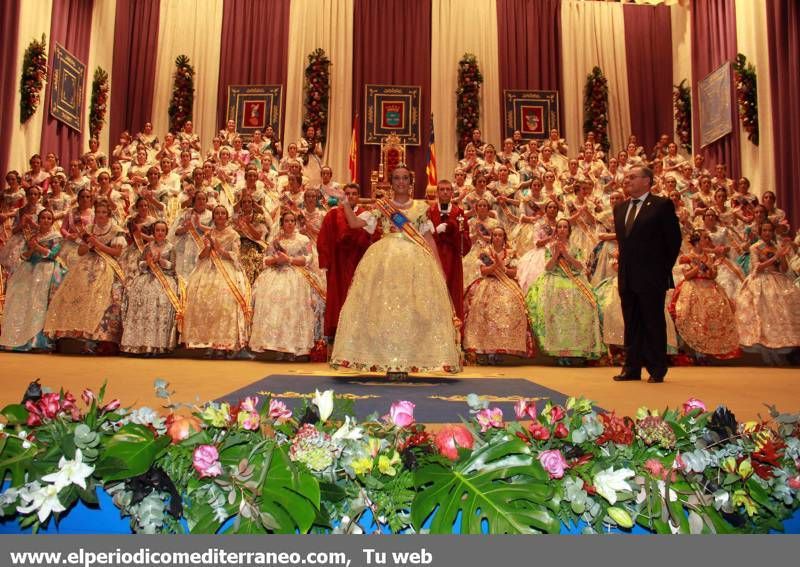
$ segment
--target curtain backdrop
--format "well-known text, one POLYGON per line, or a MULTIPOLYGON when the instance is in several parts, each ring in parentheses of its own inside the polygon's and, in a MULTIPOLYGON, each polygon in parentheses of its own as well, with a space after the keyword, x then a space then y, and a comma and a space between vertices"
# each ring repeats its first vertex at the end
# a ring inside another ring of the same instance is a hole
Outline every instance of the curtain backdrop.
MULTIPOLYGON (((19 91, 19 78, 22 72, 24 53, 32 39, 41 40, 43 34, 47 35, 47 46, 51 43, 50 30, 53 7, 53 0, 24 0, 20 6, 20 18, 15 69, 15 85, 12 90, 14 103, 13 104, 12 126, 10 131, 11 139, 11 145, 9 161, 9 168, 18 170, 21 174, 28 170, 28 164, 30 156, 40 152, 42 125, 46 110, 44 104, 44 91, 49 85, 45 84, 37 110, 25 124, 19 124, 19 113, 21 97, 19 91)), ((7 136, 9 131, 5 131, 2 135, 7 136)))
MULTIPOLYGON (((91 39, 87 67, 87 81, 84 118, 83 122, 84 132, 84 148, 88 151, 89 129, 89 114, 91 102, 91 90, 94 73, 98 66, 103 68, 109 74, 109 87, 113 82, 112 70, 113 58, 114 24, 116 13, 116 2, 97 1, 94 5, 92 20, 91 39)), ((109 130, 110 112, 107 104, 105 121, 98 138, 101 151, 110 156, 109 141, 109 130)))
POLYGON ((199 135, 204 150, 209 147, 216 132, 216 120, 220 55, 220 41, 212 38, 220 38, 222 26, 223 0, 195 0, 191 10, 187 10, 187 2, 183 0, 161 0, 152 119, 154 130, 161 136, 169 130, 169 119, 168 112, 174 81, 175 60, 180 55, 186 55, 195 69, 193 119, 194 131, 199 135))
POLYGON ((672 48, 670 8, 666 6, 643 6, 629 5, 623 7, 625 30, 625 41, 630 107, 631 133, 636 134, 640 143, 649 151, 656 143, 660 135, 666 133, 673 137, 672 94, 672 48))
POLYGON ((800 59, 800 5, 794 0, 775 0, 767 3, 767 15, 769 59, 770 75, 777 88, 772 89, 771 101, 772 105, 772 122, 775 144, 775 188, 779 207, 785 209, 795 229, 800 225, 800 194, 798 190, 798 180, 800 180, 800 137, 797 132, 800 122, 800 108, 797 101, 800 100, 800 71, 797 64, 800 59))
MULTIPOLYGON (((88 60, 93 8, 94 0, 61 0, 53 5, 53 13, 51 25, 48 62, 52 73, 56 42, 84 62, 88 60)), ((50 115, 51 89, 54 83, 51 76, 45 89, 44 106, 46 114, 42 129, 41 140, 41 153, 54 152, 67 164, 68 160, 79 158, 83 152, 85 131, 76 131, 50 115)), ((87 67, 84 83, 84 99, 82 103, 85 112, 86 102, 91 93, 86 90, 91 88, 91 73, 87 67)))
POLYGON ((587 77, 594 66, 599 66, 608 80, 609 116, 609 133, 612 152, 618 151, 624 146, 631 131, 625 39, 623 5, 616 3, 590 2, 571 0, 562 0, 562 45, 569 46, 563 50, 563 65, 566 139, 572 156, 576 154, 583 139, 583 94, 587 77))
POLYGON ((562 78, 562 45, 561 0, 497 0, 498 42, 500 86, 500 111, 501 128, 505 121, 504 114, 503 91, 508 90, 559 90, 560 128, 563 132, 566 112, 564 93, 564 82, 562 78))
POLYGON ((497 144, 502 138, 501 123, 495 109, 501 105, 498 71, 498 61, 497 8, 494 0, 432 0, 431 39, 431 76, 435 87, 431 92, 431 107, 434 118, 438 178, 452 179, 457 160, 458 140, 456 129, 456 95, 458 72, 458 62, 466 52, 474 53, 484 80, 481 90, 480 125, 484 139, 497 144))
POLYGON ((775 155, 772 121, 771 81, 769 63, 769 49, 767 40, 767 14, 766 3, 743 0, 736 0, 737 43, 739 51, 756 67, 759 127, 759 145, 757 146, 748 140, 746 132, 741 131, 741 175, 748 177, 751 182, 751 190, 759 195, 768 190, 775 190, 775 155))
MULTIPOLYGON (((672 59, 672 81, 673 87, 685 79, 691 85, 692 70, 691 63, 691 41, 690 12, 686 7, 674 5, 670 7, 672 47, 671 51, 672 59)), ((673 111, 673 124, 672 133, 673 139, 677 139, 675 133, 674 110, 673 111)), ((681 147, 678 151, 685 152, 681 147)))
POLYGON ((330 71, 330 95, 328 109, 328 122, 327 141, 324 148, 324 161, 333 168, 335 180, 347 180, 349 145, 352 127, 352 98, 353 0, 329 0, 322 4, 315 0, 292 0, 289 34, 288 72, 286 94, 285 139, 287 143, 298 140, 301 135, 304 107, 304 71, 308 62, 307 56, 318 47, 324 49, 331 62, 330 71))
MULTIPOLYGON (((266 2, 259 0, 225 0, 223 11, 220 64, 217 106, 217 129, 222 128, 226 122, 227 90, 229 85, 275 85, 279 84, 284 86, 284 110, 286 102, 287 59, 289 31, 290 0, 273 0, 266 2)), ((278 136, 284 135, 275 128, 278 136)))
MULTIPOLYGON (((142 129, 146 122, 152 121, 152 116, 160 6, 160 0, 119 0, 117 4, 113 51, 112 75, 114 79, 110 94, 110 144, 112 148, 116 145, 123 130, 129 130, 133 136, 142 129)), ((156 132, 160 137, 164 132, 156 132)))
POLYGON ((9 94, 18 90, 18 79, 16 72, 17 47, 19 30, 20 0, 7 0, 0 5, 0 34, 3 38, 6 46, 0 54, 0 92, 7 93, 0 102, 0 131, 2 135, 0 139, 0 174, 4 175, 8 171, 9 157, 13 127, 19 121, 18 107, 14 108, 14 97, 9 94))
POLYGON ((692 47, 692 100, 694 132, 694 151, 706 156, 706 167, 713 171, 713 166, 717 163, 727 163, 728 177, 735 178, 741 175, 741 158, 739 133, 740 129, 736 111, 734 87, 731 87, 731 107, 733 115, 733 128, 732 133, 701 149, 698 111, 699 107, 697 86, 700 81, 726 61, 734 61, 737 53, 736 30, 736 13, 734 0, 696 0, 692 5, 691 19, 692 47))
MULTIPOLYGON (((353 87, 353 113, 358 112, 363 135, 364 115, 364 93, 366 84, 385 84, 421 86, 420 116, 420 146, 407 146, 407 160, 416 177, 415 193, 418 197, 424 195, 426 184, 426 160, 430 131, 431 69, 431 0, 356 0, 354 14, 353 87)), ((360 181, 363 193, 367 191, 370 171, 377 168, 380 160, 380 145, 362 145, 359 157, 360 181)))

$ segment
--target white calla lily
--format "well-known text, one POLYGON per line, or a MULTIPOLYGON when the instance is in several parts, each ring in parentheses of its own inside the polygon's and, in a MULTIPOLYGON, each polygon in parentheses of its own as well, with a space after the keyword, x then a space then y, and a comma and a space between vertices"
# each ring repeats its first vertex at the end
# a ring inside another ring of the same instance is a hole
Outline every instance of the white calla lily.
POLYGON ((617 491, 630 491, 631 487, 625 480, 635 476, 635 472, 632 469, 622 468, 616 471, 611 467, 596 474, 593 480, 593 484, 598 493, 606 499, 612 505, 617 502, 617 491))
POLYGON ((362 438, 364 433, 362 428, 356 425, 354 420, 350 416, 346 416, 345 421, 337 431, 333 433, 332 438, 334 440, 358 440, 362 438))
POLYGON ((333 411, 334 402, 333 397, 334 391, 332 390, 326 390, 320 394, 320 390, 315 390, 315 394, 311 402, 317 407, 320 416, 320 420, 323 424, 329 418, 333 411))

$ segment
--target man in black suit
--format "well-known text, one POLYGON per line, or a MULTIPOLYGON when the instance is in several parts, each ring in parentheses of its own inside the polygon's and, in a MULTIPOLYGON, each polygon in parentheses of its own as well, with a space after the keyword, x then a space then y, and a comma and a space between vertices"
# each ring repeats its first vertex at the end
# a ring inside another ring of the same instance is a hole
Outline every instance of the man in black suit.
POLYGON ((626 361, 621 373, 614 377, 615 381, 640 380, 642 366, 648 370, 650 383, 662 383, 667 371, 666 345, 667 341, 664 306, 667 289, 674 287, 672 268, 678 256, 681 244, 681 232, 673 204, 668 198, 652 195, 653 172, 645 167, 634 167, 627 176, 627 189, 630 199, 614 207, 614 219, 619 251, 618 282, 625 328, 626 361))

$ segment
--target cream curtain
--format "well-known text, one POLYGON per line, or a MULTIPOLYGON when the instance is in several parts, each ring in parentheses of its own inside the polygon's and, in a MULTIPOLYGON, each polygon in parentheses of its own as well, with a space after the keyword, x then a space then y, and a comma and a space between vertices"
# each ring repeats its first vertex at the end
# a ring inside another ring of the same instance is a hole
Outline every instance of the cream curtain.
MULTIPOLYGON (((112 72, 114 33, 114 26, 116 11, 116 2, 105 2, 97 0, 93 4, 92 25, 87 67, 85 107, 83 124, 86 146, 84 150, 88 151, 89 131, 89 115, 91 104, 92 86, 95 70, 99 65, 109 74, 109 87, 113 81, 112 72)), ((109 93, 104 126, 99 135, 100 148, 106 155, 110 155, 109 125, 110 119, 110 95, 109 93)))
POLYGON ((564 100, 565 132, 571 155, 576 154, 583 139, 583 95, 587 76, 595 65, 600 67, 608 80, 609 100, 609 132, 612 152, 622 148, 631 132, 624 26, 623 5, 618 3, 590 2, 571 0, 564 0, 562 4, 562 25, 564 100))
POLYGON ((467 51, 476 56, 484 81, 481 91, 481 112, 480 125, 484 140, 493 143, 500 149, 502 134, 498 110, 501 104, 498 65, 497 10, 495 0, 432 0, 432 15, 431 66, 432 80, 431 107, 434 117, 438 178, 452 179, 457 160, 456 101, 458 62, 467 51))
MULTIPOLYGON (((673 79, 672 78, 673 86, 680 84, 682 80, 686 79, 690 87, 692 74, 690 12, 686 6, 674 5, 670 8, 672 39, 673 79)), ((680 153, 685 153, 682 148, 680 153)), ((673 137, 675 130, 673 126, 673 137)))
MULTIPOLYGON (((22 174, 29 169, 28 159, 32 155, 40 151, 43 117, 47 111, 44 107, 45 89, 50 88, 50 83, 46 82, 40 94, 41 99, 35 114, 22 126, 18 121, 21 98, 18 87, 14 92, 14 111, 17 119, 10 133, 2 133, 12 137, 9 160, 9 168, 17 170, 22 174)), ((40 41, 43 34, 47 34, 47 49, 49 50, 51 40, 50 33, 52 10, 52 0, 26 0, 21 2, 16 72, 17 77, 21 77, 24 53, 30 42, 35 39, 40 41)))
POLYGON ((175 61, 179 55, 187 55, 195 70, 195 93, 193 113, 194 130, 199 136, 204 150, 210 147, 216 128, 217 95, 220 59, 220 43, 222 24, 223 0, 160 0, 159 29, 152 121, 154 130, 162 141, 169 125, 168 109, 172 92, 175 61))
POLYGON ((304 71, 307 64, 307 56, 317 48, 322 48, 332 63, 330 70, 330 89, 328 131, 323 161, 333 168, 335 180, 342 182, 349 181, 348 168, 348 157, 352 123, 352 65, 354 0, 293 0, 291 4, 290 19, 287 87, 286 92, 286 106, 284 146, 300 138, 303 119, 304 87, 304 71))
POLYGON ((765 2, 755 2, 751 0, 736 0, 735 5, 736 10, 737 40, 738 52, 743 53, 756 68, 759 124, 759 146, 755 145, 747 139, 747 133, 741 128, 741 162, 742 174, 751 181, 751 189, 757 196, 768 190, 775 190, 774 142, 772 124, 771 82, 767 41, 766 8, 765 2))

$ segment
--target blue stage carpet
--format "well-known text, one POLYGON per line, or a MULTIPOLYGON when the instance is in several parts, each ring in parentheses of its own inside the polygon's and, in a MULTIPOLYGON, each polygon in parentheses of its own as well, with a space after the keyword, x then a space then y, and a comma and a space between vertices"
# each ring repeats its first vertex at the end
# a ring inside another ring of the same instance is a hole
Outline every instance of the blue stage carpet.
POLYGON ((376 411, 379 416, 387 414, 392 403, 399 400, 407 400, 415 403, 415 420, 425 423, 453 423, 469 417, 469 408, 466 402, 467 395, 473 393, 486 398, 493 407, 499 406, 507 419, 514 419, 514 403, 520 399, 537 399, 537 408, 542 409, 546 399, 550 399, 555 404, 564 404, 567 398, 565 394, 521 378, 500 379, 496 378, 487 379, 475 378, 464 379, 448 378, 413 377, 403 382, 388 382, 384 377, 368 376, 271 375, 216 400, 235 403, 248 396, 270 396, 281 400, 293 409, 312 397, 315 391, 333 389, 336 395, 353 399, 355 415, 360 421, 376 411))

